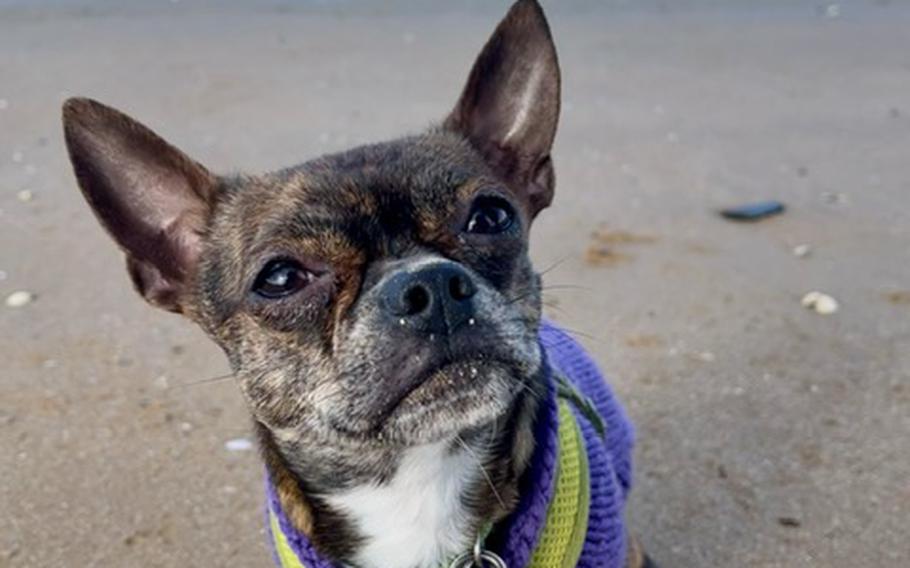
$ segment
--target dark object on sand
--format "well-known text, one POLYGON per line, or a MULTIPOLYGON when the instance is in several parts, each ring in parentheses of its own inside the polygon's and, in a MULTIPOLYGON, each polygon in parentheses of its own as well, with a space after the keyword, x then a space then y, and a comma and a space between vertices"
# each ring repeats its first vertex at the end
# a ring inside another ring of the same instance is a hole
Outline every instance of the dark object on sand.
POLYGON ((768 201, 760 202, 724 209, 719 212, 725 218, 737 221, 757 221, 767 217, 783 213, 785 210, 785 205, 779 201, 772 200, 768 201))

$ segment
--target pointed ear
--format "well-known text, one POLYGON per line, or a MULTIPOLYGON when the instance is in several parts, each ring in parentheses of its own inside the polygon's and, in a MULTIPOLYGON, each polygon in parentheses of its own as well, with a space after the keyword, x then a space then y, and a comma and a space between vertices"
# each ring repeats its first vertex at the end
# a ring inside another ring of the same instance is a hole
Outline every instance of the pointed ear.
POLYGON ((104 227, 126 253, 128 270, 137 290, 153 305, 175 312, 187 312, 184 303, 188 283, 196 268, 201 246, 201 238, 211 210, 216 180, 207 170, 140 124, 120 112, 89 99, 68 99, 63 106, 63 125, 68 152, 81 190, 104 227))
POLYGON ((466 136, 492 166, 528 204, 533 216, 551 203, 554 189, 554 176, 550 153, 557 127, 560 104, 560 73, 556 52, 544 13, 536 0, 519 0, 512 7, 486 44, 474 65, 457 105, 444 123, 444 127, 466 136))

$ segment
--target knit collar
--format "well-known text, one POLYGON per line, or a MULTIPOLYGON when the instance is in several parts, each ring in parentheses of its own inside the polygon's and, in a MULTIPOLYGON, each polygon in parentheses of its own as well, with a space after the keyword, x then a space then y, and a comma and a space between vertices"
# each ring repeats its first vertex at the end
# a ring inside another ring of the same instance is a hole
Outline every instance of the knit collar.
MULTIPOLYGON (((569 401, 557 397, 556 386, 549 364, 545 359, 546 389, 534 427, 536 444, 528 470, 520 482, 520 500, 515 510, 493 529, 486 542, 486 547, 500 556, 509 568, 519 567, 574 566, 580 554, 587 527, 588 502, 590 498, 585 440, 569 401)), ((267 527, 276 565, 282 568, 340 568, 333 563, 320 556, 307 537, 295 529, 283 511, 274 487, 266 475, 267 504, 267 527)))

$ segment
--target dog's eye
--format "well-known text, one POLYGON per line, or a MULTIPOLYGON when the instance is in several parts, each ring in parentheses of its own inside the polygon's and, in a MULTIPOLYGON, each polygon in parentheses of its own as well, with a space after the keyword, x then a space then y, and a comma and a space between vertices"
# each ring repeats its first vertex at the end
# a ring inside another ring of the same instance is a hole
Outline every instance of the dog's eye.
POLYGON ((515 213, 511 205, 502 198, 489 196, 483 196, 474 201, 465 229, 466 232, 476 234, 493 234, 502 233, 509 229, 513 222, 515 213))
POLYGON ((268 263, 257 277, 253 286, 253 291, 264 298, 273 299, 284 297, 299 291, 312 281, 313 275, 296 262, 288 260, 276 260, 268 263))

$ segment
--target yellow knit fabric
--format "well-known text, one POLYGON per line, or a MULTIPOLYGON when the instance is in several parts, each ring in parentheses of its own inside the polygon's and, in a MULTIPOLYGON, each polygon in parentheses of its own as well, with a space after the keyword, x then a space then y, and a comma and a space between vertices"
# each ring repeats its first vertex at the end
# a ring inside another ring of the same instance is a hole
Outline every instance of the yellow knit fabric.
MULTIPOLYGON (((586 449, 580 428, 567 400, 559 399, 559 455, 553 499, 549 507, 545 524, 528 568, 574 568, 581 554, 587 530, 590 496, 590 484, 586 449)), ((275 514, 271 510, 269 516, 276 554, 283 568, 306 568, 290 547, 275 514)))
POLYGON ((587 531, 590 493, 587 453, 582 435, 568 401, 559 399, 559 455, 557 475, 553 498, 548 509, 546 523, 531 559, 530 568, 574 568, 580 556, 587 531))
POLYGON ((282 530, 275 514, 270 509, 269 514, 271 528, 271 532, 273 536, 275 552, 282 568, 306 568, 299 559, 288 543, 285 535, 282 530))

